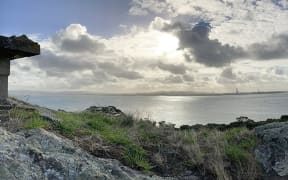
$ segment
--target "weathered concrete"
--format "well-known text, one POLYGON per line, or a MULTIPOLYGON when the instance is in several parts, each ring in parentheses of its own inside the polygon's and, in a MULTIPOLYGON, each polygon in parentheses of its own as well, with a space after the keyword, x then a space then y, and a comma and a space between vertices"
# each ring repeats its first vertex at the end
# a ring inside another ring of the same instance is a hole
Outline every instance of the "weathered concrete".
POLYGON ((3 58, 2 60, 1 58, 0 65, 0 76, 3 75, 1 76, 5 75, 9 75, 10 73, 10 63, 9 59, 7 59, 3 58))
POLYGON ((10 60, 14 60, 14 59, 33 56, 41 54, 40 53, 40 48, 39 44, 36 43, 29 39, 24 35, 17 37, 16 36, 8 37, 0 36, 0 99, 6 99, 8 96, 8 77, 10 74, 10 60))
POLYGON ((0 124, 4 123, 9 120, 9 115, 8 111, 11 107, 11 106, 7 100, 6 102, 6 100, 8 96, 8 77, 10 74, 10 60, 38 55, 40 54, 40 45, 27 38, 25 35, 21 35, 23 36, 15 37, 17 36, 8 37, 0 36, 0 124))
POLYGON ((8 76, 6 76, 0 75, 0 98, 3 99, 7 97, 8 97, 8 76))
POLYGON ((8 77, 10 73, 10 61, 5 59, 6 60, 1 60, 0 63, 0 98, 2 99, 7 97, 8 95, 8 77))
POLYGON ((8 37, 0 36, 0 59, 6 58, 7 59, 11 60, 25 57, 29 57, 37 55, 41 54, 40 53, 40 48, 39 44, 34 42, 24 35, 17 37, 16 36, 8 37))

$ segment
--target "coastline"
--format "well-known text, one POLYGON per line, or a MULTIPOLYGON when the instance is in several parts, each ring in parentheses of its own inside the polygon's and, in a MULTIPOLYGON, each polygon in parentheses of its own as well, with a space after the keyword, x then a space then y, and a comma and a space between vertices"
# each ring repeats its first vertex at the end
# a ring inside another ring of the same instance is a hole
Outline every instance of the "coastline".
MULTIPOLYGON (((288 172, 280 168, 275 172, 270 169, 277 168, 279 163, 283 163, 288 166, 288 164, 278 160, 267 163, 262 157, 268 156, 266 150, 273 142, 275 138, 279 138, 278 144, 274 145, 282 149, 271 149, 271 159, 282 155, 280 153, 288 151, 281 143, 287 136, 282 137, 281 132, 288 127, 288 116, 284 115, 279 119, 268 119, 267 121, 255 122, 245 117, 239 118, 238 121, 228 124, 216 124, 184 126, 177 128, 172 124, 161 122, 158 123, 142 119, 136 119, 132 116, 125 114, 114 106, 104 107, 93 106, 81 112, 68 112, 61 110, 57 111, 34 105, 16 99, 10 98, 10 102, 13 107, 9 112, 10 120, 1 125, 12 133, 21 134, 40 129, 44 129, 35 133, 51 133, 58 138, 71 140, 74 145, 80 148, 94 157, 108 159, 115 159, 125 166, 137 171, 141 174, 156 179, 156 177, 179 179, 217 179, 225 177, 229 179, 237 179, 236 175, 241 177, 241 179, 254 179, 266 177, 288 177, 288 172)), ((285 152, 283 159, 286 158, 285 152)))

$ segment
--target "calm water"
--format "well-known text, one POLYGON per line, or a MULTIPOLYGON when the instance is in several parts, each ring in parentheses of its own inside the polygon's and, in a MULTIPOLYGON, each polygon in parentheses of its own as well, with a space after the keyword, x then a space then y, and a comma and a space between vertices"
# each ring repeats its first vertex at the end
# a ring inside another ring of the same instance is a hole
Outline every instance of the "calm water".
POLYGON ((28 100, 30 103, 54 109, 62 109, 70 111, 79 111, 93 105, 100 106, 112 105, 117 107, 127 113, 132 113, 136 116, 145 118, 149 118, 155 121, 164 121, 173 123, 177 125, 188 124, 190 125, 200 123, 200 124, 215 123, 228 123, 234 121, 236 117, 243 116, 247 116, 252 119, 257 120, 265 120, 268 118, 278 118, 284 114, 288 114, 288 93, 276 94, 265 94, 243 95, 210 96, 113 96, 91 95, 38 95, 29 95, 29 97, 18 93, 11 93, 11 95, 24 100, 28 100))

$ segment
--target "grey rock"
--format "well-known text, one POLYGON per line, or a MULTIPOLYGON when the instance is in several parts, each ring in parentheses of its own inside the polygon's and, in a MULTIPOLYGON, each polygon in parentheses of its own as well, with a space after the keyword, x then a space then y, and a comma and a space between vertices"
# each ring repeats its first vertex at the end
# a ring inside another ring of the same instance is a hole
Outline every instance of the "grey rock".
POLYGON ((41 179, 46 180, 79 180, 83 179, 87 180, 102 179, 108 180, 119 179, 127 180, 138 179, 136 180, 163 179, 161 177, 145 175, 122 165, 119 161, 110 159, 104 159, 93 156, 79 148, 73 145, 71 141, 61 137, 42 129, 25 131, 21 131, 17 133, 11 133, 0 127, 0 179, 3 180, 9 179, 10 180, 18 179, 25 180, 41 179))
POLYGON ((260 138, 261 142, 255 149, 255 156, 256 160, 260 162, 266 174, 271 176, 275 176, 275 175, 288 178, 288 122, 278 122, 276 123, 272 123, 261 126, 255 128, 256 135, 260 138))
POLYGON ((116 108, 117 107, 111 106, 102 107, 100 106, 92 106, 88 108, 84 111, 86 112, 90 112, 95 113, 99 112, 115 116, 125 115, 124 114, 121 110, 116 108))

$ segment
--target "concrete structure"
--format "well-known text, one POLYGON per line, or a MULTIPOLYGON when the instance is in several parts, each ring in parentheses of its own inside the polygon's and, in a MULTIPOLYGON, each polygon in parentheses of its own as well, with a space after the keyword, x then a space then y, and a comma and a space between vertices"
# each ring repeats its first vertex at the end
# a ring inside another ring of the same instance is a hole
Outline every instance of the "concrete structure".
POLYGON ((10 61, 16 59, 20 58, 33 56, 41 54, 40 53, 40 45, 27 38, 25 35, 21 35, 23 36, 15 37, 17 36, 8 37, 0 36, 0 123, 5 122, 9 120, 9 116, 8 111, 11 107, 10 103, 6 100, 8 96, 8 77, 10 74, 10 61))
POLYGON ((40 54, 40 48, 39 44, 36 43, 29 39, 24 35, 17 37, 16 36, 8 37, 0 36, 0 99, 6 99, 8 96, 8 77, 10 73, 10 60, 38 55, 40 54))

